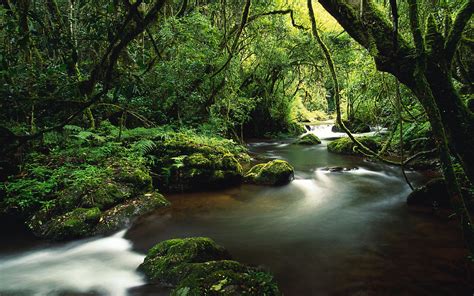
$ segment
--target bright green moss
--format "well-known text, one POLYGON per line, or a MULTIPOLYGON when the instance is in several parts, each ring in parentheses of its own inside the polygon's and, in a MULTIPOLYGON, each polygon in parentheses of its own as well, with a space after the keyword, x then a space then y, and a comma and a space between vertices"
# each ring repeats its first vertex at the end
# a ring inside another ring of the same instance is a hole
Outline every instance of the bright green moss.
POLYGON ((262 185, 281 185, 285 184, 289 182, 293 179, 294 175, 294 168, 287 162, 283 160, 274 160, 264 164, 258 164, 250 169, 245 176, 246 181, 252 183, 262 185))
POLYGON ((321 144, 321 140, 314 134, 310 133, 308 134, 306 134, 295 142, 295 144, 302 145, 314 145, 321 144))
MULTIPOLYGON (((327 147, 328 151, 335 153, 342 154, 352 155, 356 155, 360 154, 355 148, 356 144, 348 137, 344 137, 333 141, 329 143, 327 147)), ((374 138, 368 137, 359 137, 358 140, 364 145, 374 151, 380 150, 380 145, 378 141, 374 138)))

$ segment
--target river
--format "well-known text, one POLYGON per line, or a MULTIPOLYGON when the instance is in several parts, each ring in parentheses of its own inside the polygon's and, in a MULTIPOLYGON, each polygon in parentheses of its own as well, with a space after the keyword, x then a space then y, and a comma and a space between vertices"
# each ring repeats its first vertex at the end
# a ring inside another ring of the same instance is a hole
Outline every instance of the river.
MULTIPOLYGON (((244 263, 263 266, 274 273, 284 295, 472 295, 472 284, 466 279, 463 261, 466 255, 461 236, 452 222, 428 210, 408 209, 405 200, 410 191, 398 167, 367 161, 361 158, 328 153, 326 147, 331 138, 341 136, 330 132, 330 126, 319 126, 312 130, 324 140, 320 146, 292 146, 290 141, 275 141, 253 142, 249 145, 250 151, 262 157, 288 160, 295 168, 295 180, 288 185, 280 187, 267 187, 247 185, 220 191, 167 195, 172 204, 169 209, 161 210, 140 219, 129 229, 110 237, 84 240, 63 244, 22 244, 20 240, 5 239, 4 247, 0 249, 0 295, 92 295, 166 295, 168 291, 152 286, 143 286, 145 280, 134 270, 143 259, 144 252, 158 242, 170 238, 196 236, 208 236, 228 249, 236 260, 244 263), (337 166, 351 169, 343 172, 329 172, 323 168, 337 166)), ((423 184, 428 178, 425 174, 411 171, 407 175, 414 184, 423 184)))

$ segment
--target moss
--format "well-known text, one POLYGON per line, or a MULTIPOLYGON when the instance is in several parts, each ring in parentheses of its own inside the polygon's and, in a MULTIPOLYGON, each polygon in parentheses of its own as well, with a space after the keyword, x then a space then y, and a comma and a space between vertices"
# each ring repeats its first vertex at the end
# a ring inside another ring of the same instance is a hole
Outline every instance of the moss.
POLYGON ((152 190, 152 179, 150 175, 149 171, 143 163, 143 159, 138 158, 134 160, 130 159, 122 158, 109 159, 107 166, 111 169, 113 177, 117 182, 124 183, 128 185, 134 189, 134 193, 139 193, 152 190))
POLYGON ((30 224, 34 231, 38 236, 57 240, 62 240, 82 237, 92 235, 94 227, 100 221, 101 212, 99 208, 95 207, 96 208, 79 208, 60 216, 55 217, 43 225, 41 221, 37 221, 33 224, 30 224))
MULTIPOLYGON (((343 120, 344 125, 348 128, 351 133, 366 133, 371 131, 370 126, 362 121, 363 120, 356 119, 350 120, 352 121, 343 120)), ((340 126, 336 123, 332 128, 332 132, 344 132, 340 126)))
POLYGON ((102 214, 101 218, 94 231, 95 234, 108 234, 118 230, 128 225, 134 219, 140 216, 145 215, 160 208, 168 206, 170 204, 162 195, 157 192, 149 192, 151 193, 146 193, 110 208, 102 214))
POLYGON ((182 295, 182 291, 187 291, 187 295, 275 295, 280 295, 276 282, 271 274, 259 269, 243 265, 235 261, 224 260, 220 261, 212 261, 203 263, 187 264, 182 266, 182 273, 187 275, 177 286, 170 295, 182 295))
POLYGON ((296 122, 292 122, 288 124, 288 128, 287 128, 290 135, 297 136, 298 136, 305 133, 306 131, 306 130, 303 124, 296 122))
POLYGON ((230 256, 227 251, 209 238, 198 237, 183 239, 173 239, 162 242, 150 249, 143 263, 139 268, 147 276, 150 281, 175 287, 170 295, 276 295, 280 295, 277 285, 271 274, 260 269, 243 265, 238 262, 229 260, 230 256))
MULTIPOLYGON (((328 151, 335 153, 341 154, 356 155, 361 154, 354 150, 355 145, 353 141, 348 137, 344 137, 333 141, 329 143, 327 147, 328 151)), ((358 137, 357 139, 364 145, 372 150, 376 151, 380 149, 380 145, 376 139, 371 137, 358 137)))
POLYGON ((205 157, 202 153, 194 153, 185 158, 184 164, 187 166, 194 167, 192 168, 212 169, 213 167, 213 162, 209 159, 205 157))
POLYGON ((153 282, 159 281, 168 284, 177 285, 187 274, 181 266, 186 263, 199 263, 216 260, 230 259, 228 252, 209 238, 197 237, 196 238, 178 239, 167 240, 158 244, 150 249, 139 269, 144 272, 148 279, 153 282))
POLYGON ((264 164, 259 164, 253 167, 249 170, 245 176, 245 179, 247 182, 261 185, 283 185, 289 183, 293 179, 294 175, 294 170, 292 166, 287 162, 283 160, 274 160, 264 164))
POLYGON ((266 163, 261 163, 263 164, 258 164, 254 166, 247 172, 245 177, 248 178, 256 178, 263 168, 264 166, 265 168, 266 163))
POLYGON ((153 170, 156 175, 155 183, 162 191, 169 192, 192 191, 214 189, 226 187, 240 183, 243 178, 242 167, 237 159, 245 159, 246 154, 242 152, 236 153, 232 153, 223 146, 217 145, 221 142, 214 143, 210 140, 210 144, 199 143, 184 135, 177 135, 170 139, 166 139, 156 146, 160 148, 155 150, 153 156, 156 161, 153 170))
POLYGON ((295 142, 295 144, 302 145, 314 145, 321 144, 321 140, 314 134, 310 133, 308 134, 306 134, 295 142))
POLYGON ((123 201, 131 197, 131 188, 117 183, 109 182, 102 185, 83 197, 83 204, 90 207, 95 206, 101 209, 106 209, 123 201))
POLYGON ((224 154, 221 160, 221 165, 222 169, 228 171, 232 171, 241 174, 242 172, 242 167, 238 161, 237 160, 235 156, 229 153, 225 154, 224 154))

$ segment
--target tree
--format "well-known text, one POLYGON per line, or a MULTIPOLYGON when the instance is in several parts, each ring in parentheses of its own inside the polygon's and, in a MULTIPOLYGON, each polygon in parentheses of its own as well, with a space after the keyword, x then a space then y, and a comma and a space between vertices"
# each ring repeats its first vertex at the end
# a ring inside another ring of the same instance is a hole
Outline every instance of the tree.
POLYGON ((465 0, 451 23, 451 14, 445 18, 445 33, 441 32, 433 14, 429 14, 426 18, 426 30, 422 29, 420 22, 420 14, 417 0, 408 0, 408 12, 412 42, 406 39, 398 30, 398 16, 396 1, 390 1, 392 13, 393 23, 389 22, 374 2, 370 0, 353 1, 341 0, 319 0, 323 6, 344 28, 356 41, 366 48, 375 60, 378 69, 392 74, 412 91, 425 109, 430 121, 439 152, 443 171, 453 203, 461 217, 463 226, 471 231, 471 223, 452 165, 451 153, 457 158, 470 182, 474 183, 474 137, 467 136, 474 130, 474 114, 470 112, 453 85, 453 61, 464 30, 474 11, 474 0, 465 0))

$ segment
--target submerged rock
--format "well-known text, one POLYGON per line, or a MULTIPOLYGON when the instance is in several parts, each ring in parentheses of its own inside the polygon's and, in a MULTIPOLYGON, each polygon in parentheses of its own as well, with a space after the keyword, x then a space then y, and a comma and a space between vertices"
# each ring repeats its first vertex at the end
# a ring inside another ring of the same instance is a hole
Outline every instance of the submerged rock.
POLYGON ((171 295, 266 295, 281 295, 271 274, 258 268, 250 267, 231 260, 228 252, 209 238, 197 237, 184 239, 173 239, 161 242, 150 249, 143 262, 138 269, 144 273, 150 282, 168 285, 174 288, 171 295))
POLYGON ((245 176, 245 180, 250 183, 261 185, 283 185, 288 183, 292 181, 294 177, 294 168, 287 162, 283 160, 274 160, 269 162, 261 164, 257 164, 248 171, 245 176))
POLYGON ((296 141, 295 144, 302 145, 314 145, 321 144, 321 141, 315 134, 309 133, 307 134, 306 134, 296 141))
POLYGON ((354 170, 358 170, 358 168, 356 167, 344 167, 336 166, 334 167, 327 167, 322 169, 323 171, 334 172, 345 172, 354 170))
POLYGON ((424 206, 432 206, 449 207, 449 196, 446 185, 444 179, 438 178, 430 181, 425 185, 421 187, 416 189, 408 195, 407 200, 407 205, 424 206))
MULTIPOLYGON (((357 155, 361 154, 354 149, 356 145, 350 138, 346 137, 337 139, 329 143, 327 147, 328 151, 335 153, 353 155, 357 155)), ((358 137, 357 139, 364 145, 374 151, 380 150, 380 145, 376 139, 372 137, 358 137)))

